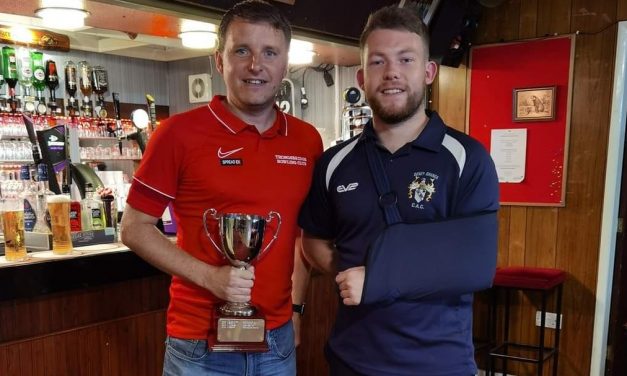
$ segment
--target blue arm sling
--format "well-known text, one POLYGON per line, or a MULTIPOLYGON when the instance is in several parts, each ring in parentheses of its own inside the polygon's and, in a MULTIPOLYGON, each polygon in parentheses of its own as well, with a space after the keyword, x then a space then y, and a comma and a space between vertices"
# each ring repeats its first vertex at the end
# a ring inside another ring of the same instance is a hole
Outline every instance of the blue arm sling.
POLYGON ((486 212, 471 216, 424 223, 403 223, 396 202, 396 196, 390 189, 388 180, 374 142, 369 142, 367 149, 367 156, 378 193, 380 205, 383 209, 387 226, 370 246, 366 263, 366 274, 361 304, 388 303, 398 299, 416 299, 455 296, 480 290, 490 287, 495 273, 498 235, 497 216, 496 212, 486 212))

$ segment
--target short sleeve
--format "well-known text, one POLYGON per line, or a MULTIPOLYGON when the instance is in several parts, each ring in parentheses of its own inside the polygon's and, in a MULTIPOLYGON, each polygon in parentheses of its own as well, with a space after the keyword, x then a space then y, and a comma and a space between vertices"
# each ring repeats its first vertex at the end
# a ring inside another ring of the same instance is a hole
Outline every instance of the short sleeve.
POLYGON ((484 147, 472 138, 466 147, 468 151, 468 157, 466 161, 466 165, 460 178, 460 188, 457 195, 454 216, 460 216, 471 215, 480 212, 494 211, 499 209, 499 190, 498 179, 494 163, 489 154, 484 147))
POLYGON ((178 176, 178 167, 181 163, 182 153, 182 148, 178 147, 178 138, 175 134, 175 123, 172 118, 163 123, 152 135, 148 143, 140 164, 134 176, 127 201, 133 208, 154 216, 160 216, 169 202, 175 199, 178 176))
POLYGON ((331 239, 335 238, 335 224, 332 213, 332 209, 326 185, 326 170, 328 163, 328 158, 324 155, 318 161, 314 170, 314 174, 311 186, 307 196, 301 208, 298 221, 300 226, 305 232, 317 237, 324 239, 331 239))

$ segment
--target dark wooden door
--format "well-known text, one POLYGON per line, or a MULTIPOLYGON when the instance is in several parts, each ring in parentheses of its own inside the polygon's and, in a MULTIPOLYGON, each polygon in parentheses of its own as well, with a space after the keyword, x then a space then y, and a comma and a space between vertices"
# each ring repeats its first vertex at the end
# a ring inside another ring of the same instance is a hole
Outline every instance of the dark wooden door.
MULTIPOLYGON (((608 339, 608 356, 606 368, 606 375, 611 376, 618 376, 627 375, 627 260, 626 247, 627 243, 625 227, 625 219, 627 219, 627 153, 624 153, 619 210, 619 218, 621 218, 621 223, 617 234, 613 284, 608 339)), ((627 151, 627 146, 623 149, 627 151)))

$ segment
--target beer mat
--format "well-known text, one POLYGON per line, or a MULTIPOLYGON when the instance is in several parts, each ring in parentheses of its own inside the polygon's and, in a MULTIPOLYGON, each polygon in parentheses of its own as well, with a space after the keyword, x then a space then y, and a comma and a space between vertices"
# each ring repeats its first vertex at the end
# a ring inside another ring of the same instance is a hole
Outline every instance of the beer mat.
POLYGON ((78 251, 86 252, 101 251, 110 250, 118 248, 121 245, 114 243, 108 243, 104 244, 97 244, 85 246, 75 247, 74 249, 78 251))
POLYGON ((72 253, 63 255, 58 255, 51 252, 53 251, 47 251, 35 252, 31 253, 31 257, 39 259, 55 259, 70 258, 79 256, 83 254, 83 252, 78 251, 74 250, 72 253))

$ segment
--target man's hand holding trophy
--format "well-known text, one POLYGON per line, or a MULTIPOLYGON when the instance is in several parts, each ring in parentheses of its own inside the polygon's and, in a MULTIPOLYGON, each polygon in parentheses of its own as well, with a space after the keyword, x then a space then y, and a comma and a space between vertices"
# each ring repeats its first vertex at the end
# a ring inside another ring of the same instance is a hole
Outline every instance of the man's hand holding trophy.
MULTIPOLYGON (((281 217, 278 212, 270 211, 267 217, 252 214, 232 213, 218 214, 216 209, 211 208, 206 210, 203 215, 203 223, 206 235, 219 253, 223 255, 233 267, 254 272, 254 267, 250 265, 258 260, 266 253, 277 238, 281 224, 281 217), (278 221, 274 235, 267 245, 262 249, 266 224, 274 219, 278 221), (207 224, 211 220, 217 221, 220 239, 220 246, 212 237, 207 224)), ((217 309, 217 334, 215 343, 210 343, 209 347, 214 351, 267 351, 268 349, 265 339, 265 321, 262 314, 249 302, 236 302, 228 301, 217 309)))

